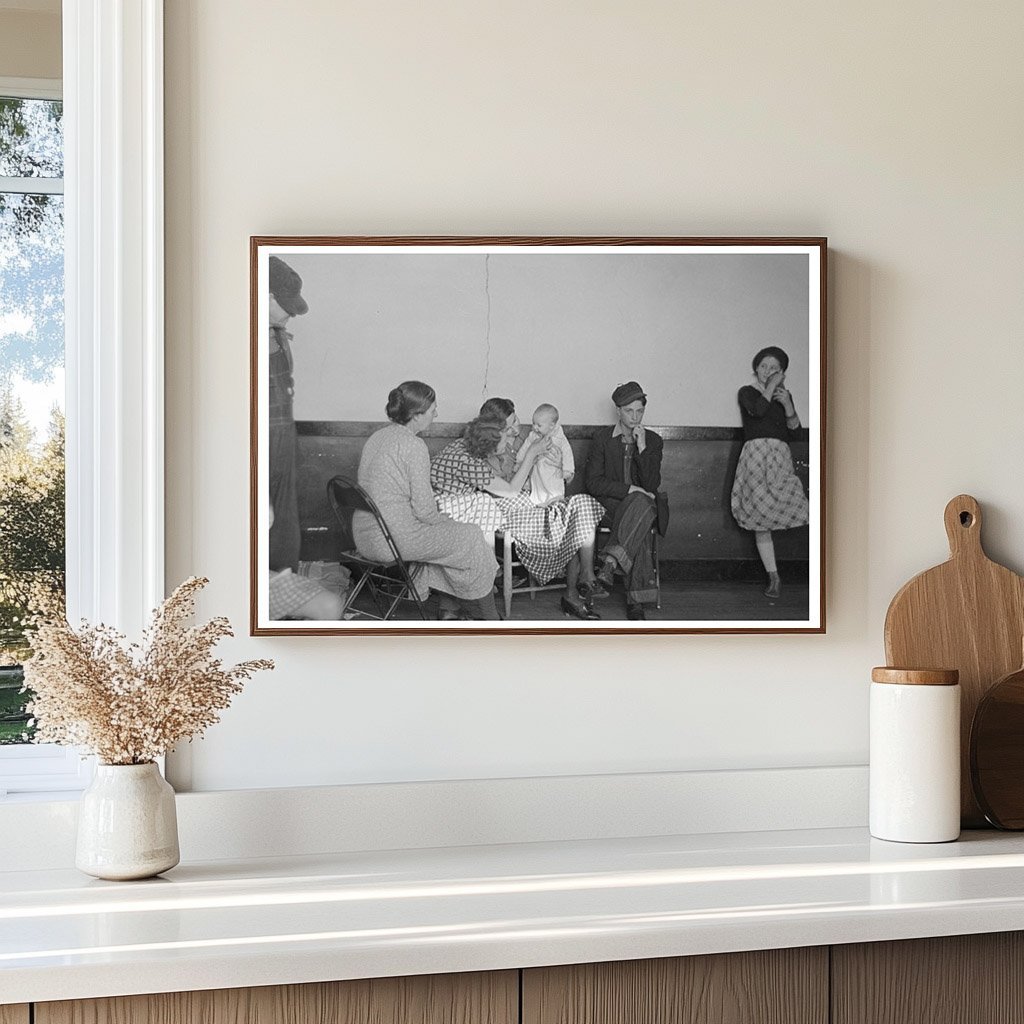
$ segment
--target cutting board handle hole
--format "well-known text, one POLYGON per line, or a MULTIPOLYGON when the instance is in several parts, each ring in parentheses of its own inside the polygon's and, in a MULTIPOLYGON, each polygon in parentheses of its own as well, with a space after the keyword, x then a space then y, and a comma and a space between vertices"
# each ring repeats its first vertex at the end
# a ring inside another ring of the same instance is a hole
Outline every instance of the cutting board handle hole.
POLYGON ((961 494, 952 498, 944 508, 943 519, 945 530, 949 544, 951 556, 964 555, 971 557, 984 556, 981 545, 982 510, 976 499, 970 495, 961 494))

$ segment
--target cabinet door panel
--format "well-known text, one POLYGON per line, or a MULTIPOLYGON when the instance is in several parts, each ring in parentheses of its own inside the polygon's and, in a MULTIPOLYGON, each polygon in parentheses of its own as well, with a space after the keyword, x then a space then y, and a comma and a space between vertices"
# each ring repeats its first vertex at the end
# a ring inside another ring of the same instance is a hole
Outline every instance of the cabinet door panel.
POLYGON ((826 1024, 828 1017, 828 956, 825 948, 762 951, 534 969, 523 971, 523 1024, 751 1024, 826 1024))
POLYGON ((0 1006, 0 1024, 30 1024, 29 1008, 27 1004, 12 1004, 0 1006))
POLYGON ((35 1024, 501 1024, 518 1024, 518 979, 516 971, 427 976, 149 995, 36 1004, 35 1024))
POLYGON ((990 934, 836 946, 832 948, 832 996, 834 1024, 962 1024, 1001 1024, 1024 1020, 1024 933, 996 933, 990 934))

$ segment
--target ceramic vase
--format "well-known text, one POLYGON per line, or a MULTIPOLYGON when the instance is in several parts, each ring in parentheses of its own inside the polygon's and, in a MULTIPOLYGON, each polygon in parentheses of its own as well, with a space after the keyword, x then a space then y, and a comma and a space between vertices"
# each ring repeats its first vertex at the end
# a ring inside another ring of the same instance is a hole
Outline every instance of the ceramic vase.
POLYGON ((869 834, 878 839, 910 843, 932 843, 953 841, 960 835, 960 721, 960 689, 957 670, 920 670, 879 667, 873 670, 870 699, 869 834))
POLYGON ((174 791, 161 775, 156 763, 136 765, 97 765, 93 782, 83 794, 80 803, 76 858, 76 867, 85 873, 101 879, 126 880, 152 877, 175 866, 180 861, 174 791))

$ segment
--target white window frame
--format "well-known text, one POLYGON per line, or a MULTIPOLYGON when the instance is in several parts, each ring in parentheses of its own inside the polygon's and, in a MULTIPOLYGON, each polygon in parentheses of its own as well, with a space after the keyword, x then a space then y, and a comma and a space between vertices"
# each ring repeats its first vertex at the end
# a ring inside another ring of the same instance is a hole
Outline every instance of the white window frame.
MULTIPOLYGON (((65 211, 66 522, 68 617, 112 624, 131 636, 139 636, 150 611, 164 596, 164 500, 163 71, 163 0, 63 0, 63 62, 65 211)), ((0 748, 0 792, 66 795, 87 785, 94 766, 71 749, 28 745, 0 748)))
POLYGON ((19 77, 6 77, 0 76, 0 96, 18 98, 48 100, 61 100, 63 96, 62 80, 58 79, 19 77))

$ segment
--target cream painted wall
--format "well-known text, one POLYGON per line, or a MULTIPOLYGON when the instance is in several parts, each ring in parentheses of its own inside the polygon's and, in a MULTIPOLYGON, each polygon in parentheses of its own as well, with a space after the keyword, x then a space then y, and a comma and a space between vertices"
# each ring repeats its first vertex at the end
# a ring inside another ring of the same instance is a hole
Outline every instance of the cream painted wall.
POLYGON ((21 77, 58 79, 62 77, 61 31, 61 19, 59 13, 34 12, 0 9, 0 77, 21 77))
POLYGON ((1024 68, 1019 60, 1024 8, 1010 3, 697 2, 396 2, 301 0, 285 5, 228 0, 167 0, 168 394, 168 582, 197 571, 213 578, 203 610, 227 613, 243 634, 247 620, 248 238, 249 234, 559 234, 828 235, 832 244, 828 534, 829 633, 819 637, 295 638, 233 641, 229 656, 274 656, 279 669, 249 686, 218 727, 191 749, 196 789, 391 780, 865 762, 868 669, 882 659, 881 630, 887 600, 908 575, 946 557, 941 509, 960 490, 983 501, 989 554, 1024 571, 1024 476, 1017 470, 1024 439, 1019 389, 1024 313, 1024 68))

